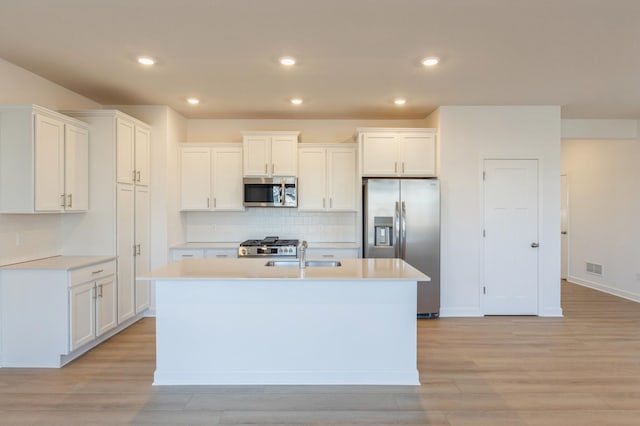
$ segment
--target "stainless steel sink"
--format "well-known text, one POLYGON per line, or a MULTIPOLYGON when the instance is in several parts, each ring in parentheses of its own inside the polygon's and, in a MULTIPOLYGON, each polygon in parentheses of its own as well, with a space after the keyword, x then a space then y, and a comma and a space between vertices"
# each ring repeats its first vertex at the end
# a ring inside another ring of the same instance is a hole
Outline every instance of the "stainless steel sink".
MULTIPOLYGON (((305 262, 305 267, 338 267, 342 266, 341 262, 336 260, 310 260, 305 262)), ((266 263, 265 266, 272 267, 299 267, 299 261, 295 260, 271 260, 266 263)))

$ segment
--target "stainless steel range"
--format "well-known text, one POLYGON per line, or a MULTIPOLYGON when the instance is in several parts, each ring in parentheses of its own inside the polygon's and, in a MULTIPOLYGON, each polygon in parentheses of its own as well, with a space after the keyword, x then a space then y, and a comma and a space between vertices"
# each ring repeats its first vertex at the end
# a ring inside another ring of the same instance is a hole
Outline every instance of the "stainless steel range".
POLYGON ((238 257, 282 257, 297 258, 297 248, 299 241, 295 239, 280 240, 278 236, 268 236, 261 240, 247 240, 241 243, 238 249, 238 257))

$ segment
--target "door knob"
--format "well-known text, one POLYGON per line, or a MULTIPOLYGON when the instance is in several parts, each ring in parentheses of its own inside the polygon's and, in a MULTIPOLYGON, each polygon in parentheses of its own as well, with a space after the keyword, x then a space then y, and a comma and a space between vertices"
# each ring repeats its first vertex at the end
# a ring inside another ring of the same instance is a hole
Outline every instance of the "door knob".
POLYGON ((536 242, 532 242, 534 243, 531 243, 531 247, 534 248, 538 248, 539 246, 540 245, 536 242))

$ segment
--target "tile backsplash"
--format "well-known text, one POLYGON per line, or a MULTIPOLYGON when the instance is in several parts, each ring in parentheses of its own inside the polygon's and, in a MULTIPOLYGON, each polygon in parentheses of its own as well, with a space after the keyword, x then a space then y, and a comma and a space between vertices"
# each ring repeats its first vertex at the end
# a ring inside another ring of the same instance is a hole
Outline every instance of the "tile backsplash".
POLYGON ((244 211, 224 212, 184 212, 186 229, 186 242, 238 242, 248 239, 255 239, 270 235, 276 235, 282 238, 295 238, 304 239, 311 242, 356 242, 357 236, 357 212, 301 212, 296 209, 284 208, 249 208, 244 211))

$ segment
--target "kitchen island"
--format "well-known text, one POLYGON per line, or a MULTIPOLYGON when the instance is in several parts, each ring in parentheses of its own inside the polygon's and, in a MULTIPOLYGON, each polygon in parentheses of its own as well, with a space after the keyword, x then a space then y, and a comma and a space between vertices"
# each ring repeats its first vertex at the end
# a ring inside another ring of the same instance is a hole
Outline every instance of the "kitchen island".
POLYGON ((156 358, 155 385, 256 384, 362 384, 419 385, 416 363, 416 281, 429 281, 428 277, 400 259, 343 259, 340 266, 311 266, 301 269, 296 266, 266 266, 267 259, 187 259, 138 278, 156 282, 156 358))

